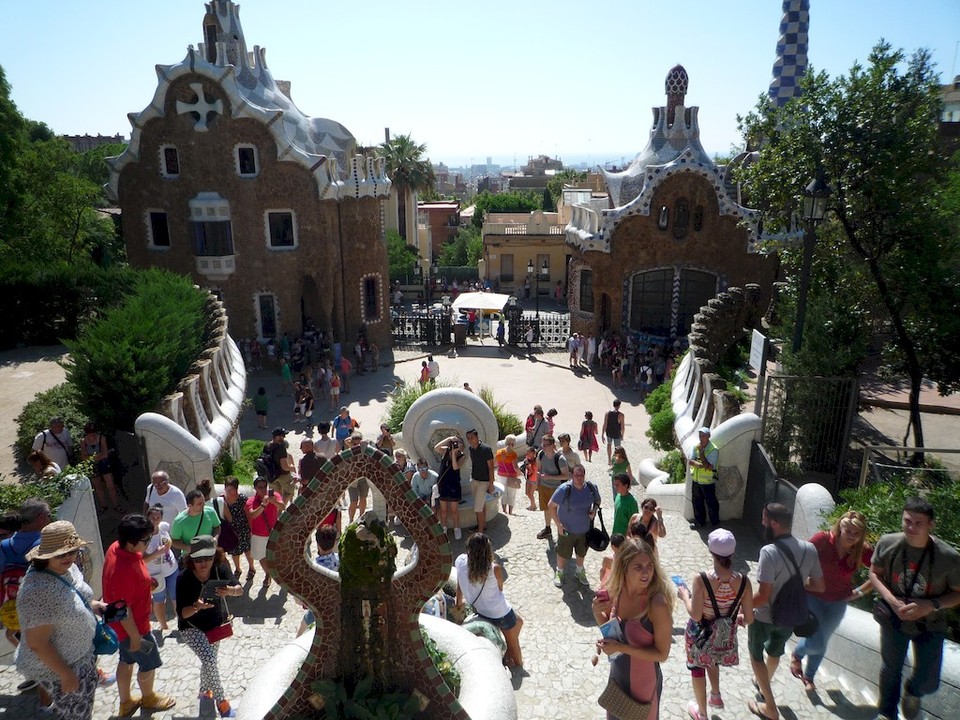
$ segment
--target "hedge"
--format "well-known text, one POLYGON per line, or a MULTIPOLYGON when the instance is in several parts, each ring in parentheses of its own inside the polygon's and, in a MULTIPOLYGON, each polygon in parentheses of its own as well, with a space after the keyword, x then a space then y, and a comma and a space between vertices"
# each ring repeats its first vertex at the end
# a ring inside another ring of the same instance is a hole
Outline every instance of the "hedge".
POLYGON ((24 460, 30 452, 36 434, 47 428, 52 416, 61 416, 75 441, 80 438, 84 424, 89 419, 81 407, 79 396, 70 383, 63 383, 36 395, 16 418, 17 428, 17 436, 15 444, 18 456, 24 460))
POLYGON ((8 262, 0 264, 0 286, 5 289, 0 295, 0 317, 7 318, 8 324, 4 333, 0 334, 0 350, 25 345, 52 345, 75 337, 83 323, 96 316, 105 309, 114 306, 132 290, 139 271, 121 265, 105 269, 91 263, 65 264, 47 266, 8 262))
POLYGON ((67 379, 76 389, 81 407, 107 431, 122 430, 131 431, 135 420, 141 413, 156 409, 163 397, 171 392, 197 359, 204 348, 208 317, 206 306, 208 295, 194 287, 190 279, 164 271, 152 269, 138 275, 134 284, 134 291, 119 305, 106 311, 96 322, 85 325, 76 340, 66 342, 71 355, 65 364, 67 379))

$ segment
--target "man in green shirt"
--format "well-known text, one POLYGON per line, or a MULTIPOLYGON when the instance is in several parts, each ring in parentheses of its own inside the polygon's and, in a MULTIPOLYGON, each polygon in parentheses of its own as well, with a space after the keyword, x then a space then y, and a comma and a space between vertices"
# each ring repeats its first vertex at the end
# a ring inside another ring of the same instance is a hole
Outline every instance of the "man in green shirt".
POLYGON ((625 473, 620 473, 614 476, 614 487, 616 491, 614 502, 615 512, 612 533, 620 533, 626 535, 630 519, 633 515, 639 512, 637 500, 630 494, 631 482, 630 476, 625 473))
POLYGON ((204 495, 198 490, 192 490, 186 494, 187 509, 178 514, 171 525, 170 533, 173 547, 185 552, 189 552, 191 539, 199 535, 207 535, 218 536, 220 529, 220 520, 214 508, 205 504, 204 495))

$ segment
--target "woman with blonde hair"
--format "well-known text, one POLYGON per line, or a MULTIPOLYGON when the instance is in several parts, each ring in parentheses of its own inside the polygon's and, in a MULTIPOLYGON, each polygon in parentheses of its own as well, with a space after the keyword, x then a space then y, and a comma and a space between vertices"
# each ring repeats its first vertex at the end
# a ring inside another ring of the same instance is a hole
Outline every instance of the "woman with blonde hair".
POLYGON ((792 675, 802 680, 805 690, 811 692, 815 690, 814 677, 822 661, 830 638, 842 620, 849 602, 861 597, 873 587, 869 579, 851 590, 853 576, 861 566, 870 567, 873 550, 866 541, 867 527, 866 518, 859 511, 851 510, 840 516, 829 531, 820 531, 809 539, 817 549, 826 587, 823 592, 806 591, 809 610, 818 618, 819 626, 815 633, 809 637, 800 639, 791 657, 790 670, 792 675), (807 658, 805 671, 802 660, 807 658))
MULTIPOLYGON (((625 642, 606 637, 597 641, 597 651, 613 656, 610 665, 610 680, 615 683, 637 703, 650 703, 648 720, 657 720, 663 683, 660 663, 666 660, 671 649, 673 629, 672 615, 675 592, 669 579, 665 576, 652 546, 643 538, 627 538, 617 552, 611 573, 606 583, 606 593, 598 593, 591 605, 597 625, 603 625, 614 619, 619 625, 620 636, 625 642)), ((608 711, 607 720, 616 720, 608 711)))

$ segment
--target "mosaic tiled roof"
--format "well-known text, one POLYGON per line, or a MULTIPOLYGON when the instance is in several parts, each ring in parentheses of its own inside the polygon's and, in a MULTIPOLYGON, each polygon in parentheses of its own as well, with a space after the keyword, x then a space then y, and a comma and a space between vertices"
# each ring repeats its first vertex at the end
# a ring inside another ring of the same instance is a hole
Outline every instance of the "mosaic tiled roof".
MULTIPOLYGON (((311 171, 317 181, 320 197, 333 199, 364 196, 384 197, 389 194, 390 180, 386 177, 382 161, 357 160, 353 156, 356 149, 356 139, 343 125, 333 120, 306 116, 282 90, 266 63, 266 49, 257 46, 248 54, 239 17, 239 6, 229 0, 214 0, 206 5, 206 24, 214 23, 217 31, 215 53, 202 42, 197 49, 189 45, 185 58, 177 64, 156 67, 159 83, 152 102, 141 113, 128 115, 132 126, 131 142, 124 154, 110 160, 111 178, 106 191, 116 200, 120 170, 125 164, 139 158, 140 133, 147 120, 164 115, 166 94, 172 82, 185 75, 200 75, 218 84, 228 98, 231 116, 257 119, 268 127, 277 144, 278 159, 298 162, 311 171)), ((196 120, 195 131, 206 131, 206 124, 225 111, 221 103, 202 98, 202 86, 198 83, 192 86, 197 94, 195 103, 178 103, 178 114, 191 113, 196 120)))

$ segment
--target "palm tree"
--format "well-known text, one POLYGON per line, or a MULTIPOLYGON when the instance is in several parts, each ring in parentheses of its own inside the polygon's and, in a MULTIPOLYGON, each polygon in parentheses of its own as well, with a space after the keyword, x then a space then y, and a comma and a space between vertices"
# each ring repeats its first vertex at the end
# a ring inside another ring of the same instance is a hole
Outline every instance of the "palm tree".
POLYGON ((427 145, 415 143, 409 134, 405 135, 401 134, 381 144, 380 149, 385 159, 387 173, 396 188, 398 197, 398 229, 403 239, 407 241, 406 224, 406 209, 408 198, 417 192, 429 190, 435 186, 436 178, 429 160, 424 157, 427 149, 427 145))

